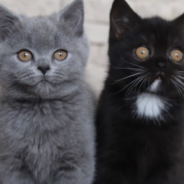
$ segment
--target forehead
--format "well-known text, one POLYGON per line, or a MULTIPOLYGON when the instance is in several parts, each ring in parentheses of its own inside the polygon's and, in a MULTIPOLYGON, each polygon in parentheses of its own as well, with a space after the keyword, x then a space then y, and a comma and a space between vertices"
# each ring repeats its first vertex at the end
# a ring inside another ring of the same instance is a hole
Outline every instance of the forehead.
POLYGON ((39 51, 43 51, 57 48, 66 47, 68 42, 68 37, 66 33, 64 27, 61 31, 59 28, 57 21, 48 17, 38 17, 32 18, 22 17, 21 20, 15 28, 14 27, 13 33, 10 37, 10 42, 11 46, 17 49, 28 48, 26 49, 31 49, 39 51))
POLYGON ((154 17, 155 18, 145 19, 142 21, 142 25, 139 31, 140 36, 142 33, 142 38, 143 36, 145 40, 155 45, 156 46, 161 47, 171 45, 177 45, 178 43, 180 46, 183 42, 183 38, 180 33, 180 30, 176 29, 175 28, 174 21, 167 21, 165 20, 160 18, 154 17))

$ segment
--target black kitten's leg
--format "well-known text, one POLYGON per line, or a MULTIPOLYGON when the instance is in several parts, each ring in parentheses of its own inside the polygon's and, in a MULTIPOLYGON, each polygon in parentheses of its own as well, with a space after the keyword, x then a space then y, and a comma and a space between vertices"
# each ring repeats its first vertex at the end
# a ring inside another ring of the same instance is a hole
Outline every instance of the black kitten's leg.
POLYGON ((97 169, 96 177, 95 180, 94 184, 129 184, 127 180, 125 178, 122 172, 121 171, 112 169, 104 166, 103 168, 101 165, 100 169, 97 169))
MULTIPOLYGON (((144 182, 143 184, 170 184, 166 178, 162 177, 154 177, 156 178, 153 177, 149 179, 144 182)), ((174 182, 173 184, 175 184, 174 182)))
POLYGON ((177 165, 176 163, 172 168, 168 169, 167 169, 160 171, 153 175, 149 178, 147 178, 147 180, 142 184, 183 184, 184 182, 184 173, 183 175, 184 170, 184 166, 179 164, 177 165))

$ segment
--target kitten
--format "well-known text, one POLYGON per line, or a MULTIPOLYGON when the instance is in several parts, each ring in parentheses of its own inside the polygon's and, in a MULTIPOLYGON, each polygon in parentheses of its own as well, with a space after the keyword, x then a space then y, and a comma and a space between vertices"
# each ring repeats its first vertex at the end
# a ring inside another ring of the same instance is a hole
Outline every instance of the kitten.
POLYGON ((95 184, 183 184, 184 180, 184 156, 183 152, 184 118, 184 38, 184 14, 172 21, 167 21, 157 17, 143 19, 134 12, 124 0, 115 0, 111 12, 109 47, 110 68, 108 77, 105 83, 105 87, 101 95, 97 118, 97 150, 97 175, 95 184))
POLYGON ((83 29, 84 15, 83 0, 75 0, 73 3, 57 14, 46 17, 37 17, 29 18, 22 16, 17 16, 5 8, 0 5, 0 79, 1 89, 0 114, 0 184, 91 184, 93 179, 94 167, 94 129, 93 120, 94 109, 93 100, 89 90, 84 82, 84 71, 88 55, 88 43, 83 29))

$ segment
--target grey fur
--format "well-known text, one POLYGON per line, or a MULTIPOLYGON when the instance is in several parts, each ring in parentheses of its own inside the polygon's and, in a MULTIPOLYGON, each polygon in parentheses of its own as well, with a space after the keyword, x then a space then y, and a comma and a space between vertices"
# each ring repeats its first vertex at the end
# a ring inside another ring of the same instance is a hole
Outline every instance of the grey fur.
POLYGON ((83 31, 83 4, 82 0, 75 0, 72 4, 57 14, 54 14, 48 17, 39 17, 29 18, 22 16, 17 16, 1 6, 0 11, 0 79, 1 90, 0 113, 0 184, 91 184, 93 180, 94 170, 94 128, 93 124, 94 108, 92 97, 84 81, 84 71, 88 55, 88 43, 85 35, 83 31), (17 56, 17 52, 23 49, 26 49, 32 52, 34 56, 33 60, 26 62, 21 62, 17 56), (64 49, 68 51, 68 56, 66 60, 60 62, 53 59, 53 53, 60 49, 64 49), (51 69, 46 73, 45 77, 36 67, 47 64, 51 69))

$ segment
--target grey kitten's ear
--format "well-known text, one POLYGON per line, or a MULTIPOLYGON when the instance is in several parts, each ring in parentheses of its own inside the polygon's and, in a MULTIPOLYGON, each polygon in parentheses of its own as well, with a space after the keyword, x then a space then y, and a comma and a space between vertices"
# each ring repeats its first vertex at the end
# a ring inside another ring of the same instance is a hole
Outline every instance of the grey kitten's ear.
POLYGON ((16 21, 18 21, 18 17, 12 13, 6 8, 4 6, 0 5, 0 39, 3 40, 4 40, 7 35, 11 30, 16 21))
POLYGON ((73 2, 63 10, 60 14, 59 20, 63 22, 64 19, 64 23, 68 26, 66 27, 77 36, 81 36, 83 34, 84 28, 84 7, 83 0, 74 0, 74 2, 73 2))
POLYGON ((129 33, 133 30, 135 29, 136 25, 138 25, 138 24, 141 19, 131 8, 127 3, 125 0, 115 0, 112 7, 110 17, 110 39, 121 39, 123 35, 129 32, 129 33))

